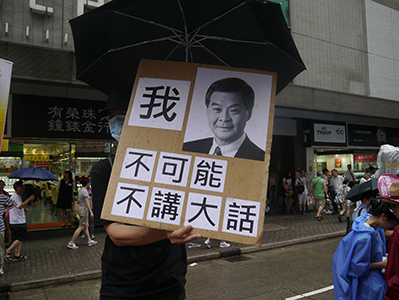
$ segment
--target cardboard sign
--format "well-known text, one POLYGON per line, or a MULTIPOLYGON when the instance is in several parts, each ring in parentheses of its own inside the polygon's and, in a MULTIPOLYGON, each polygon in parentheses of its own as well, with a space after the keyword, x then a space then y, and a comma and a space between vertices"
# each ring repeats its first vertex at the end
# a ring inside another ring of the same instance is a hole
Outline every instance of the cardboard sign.
POLYGON ((102 218, 120 222, 173 231, 187 225, 193 225, 193 232, 205 236, 230 241, 255 245, 261 245, 262 238, 273 125, 276 84, 276 73, 185 63, 142 60, 137 75, 118 148, 103 208, 102 218))

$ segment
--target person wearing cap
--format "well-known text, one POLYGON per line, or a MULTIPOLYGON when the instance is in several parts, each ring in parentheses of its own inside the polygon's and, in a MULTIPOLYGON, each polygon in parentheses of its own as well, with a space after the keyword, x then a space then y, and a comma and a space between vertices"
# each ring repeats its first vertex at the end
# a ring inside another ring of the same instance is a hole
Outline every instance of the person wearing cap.
MULTIPOLYGON (((399 226, 395 226, 388 245, 388 255, 386 268, 385 273, 385 279, 387 283, 387 291, 385 296, 385 300, 395 300, 399 299, 399 226)), ((392 174, 382 174, 379 179, 379 188, 381 200, 390 204, 393 212, 399 218, 399 181, 398 177, 392 174)))
MULTIPOLYGON (((93 166, 90 174, 92 182, 92 196, 95 222, 96 226, 104 226, 107 233, 102 258, 102 280, 100 292, 100 299, 149 299, 176 300, 185 298, 185 277, 187 269, 187 258, 185 244, 202 236, 195 234, 190 234, 192 227, 188 226, 172 232, 169 231, 130 225, 100 219, 103 204, 112 168, 113 158, 102 160, 93 166)), ((100 111, 100 116, 108 115, 111 136, 119 141, 131 93, 131 88, 121 88, 109 96, 106 108, 100 111)))
POLYGON ((388 264, 385 258, 386 250, 386 243, 384 234, 384 230, 388 229, 395 225, 399 221, 393 212, 389 203, 384 202, 373 199, 369 213, 355 219, 353 224, 352 231, 345 236, 339 244, 333 258, 332 271, 334 286, 335 299, 364 299, 383 300, 387 289, 387 284, 381 271, 388 264))

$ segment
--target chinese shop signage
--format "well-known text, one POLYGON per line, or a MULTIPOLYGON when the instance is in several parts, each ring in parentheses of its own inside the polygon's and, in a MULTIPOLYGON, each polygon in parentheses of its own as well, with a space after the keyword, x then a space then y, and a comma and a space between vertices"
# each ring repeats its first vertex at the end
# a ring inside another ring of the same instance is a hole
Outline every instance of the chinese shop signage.
POLYGON ((72 139, 111 139, 109 132, 108 122, 107 117, 98 118, 98 110, 105 107, 105 102, 101 101, 82 100, 51 97, 46 97, 14 94, 12 100, 13 105, 12 114, 12 136, 17 137, 63 138, 72 139))
POLYGON ((103 209, 102 218, 127 223, 168 230, 175 230, 187 225, 193 225, 193 232, 204 236, 260 246, 262 238, 269 163, 273 125, 276 77, 271 73, 185 63, 142 60, 138 71, 116 156, 103 209), (234 87, 233 91, 227 92, 222 86, 234 87), (223 145, 223 141, 232 141, 227 147, 223 145))
POLYGON ((361 162, 373 162, 373 163, 377 162, 377 154, 354 154, 353 157, 354 163, 361 162))

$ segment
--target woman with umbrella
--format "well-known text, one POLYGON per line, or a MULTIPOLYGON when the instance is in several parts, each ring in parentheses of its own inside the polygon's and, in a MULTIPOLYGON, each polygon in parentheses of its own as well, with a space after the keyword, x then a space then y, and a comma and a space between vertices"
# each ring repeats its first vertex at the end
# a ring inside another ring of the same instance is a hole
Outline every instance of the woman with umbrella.
POLYGON ((62 223, 62 227, 66 227, 65 218, 65 212, 67 213, 68 223, 68 227, 71 227, 72 223, 71 222, 71 211, 73 199, 73 191, 74 187, 72 177, 72 172, 70 171, 66 171, 65 170, 64 177, 59 183, 58 188, 57 186, 58 194, 57 208, 59 208, 61 212, 62 223))

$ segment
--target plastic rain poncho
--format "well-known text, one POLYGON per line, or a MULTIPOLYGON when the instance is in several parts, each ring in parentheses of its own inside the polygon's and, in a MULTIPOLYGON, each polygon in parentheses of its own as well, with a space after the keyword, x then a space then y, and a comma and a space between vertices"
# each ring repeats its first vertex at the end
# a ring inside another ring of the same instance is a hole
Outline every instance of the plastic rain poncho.
POLYGON ((370 270, 371 262, 381 262, 386 252, 386 248, 384 232, 379 226, 375 229, 369 227, 364 224, 372 214, 366 214, 354 220, 352 231, 341 240, 334 255, 332 268, 335 296, 336 299, 367 300, 371 299, 376 300, 383 299, 387 288, 387 285, 380 270, 370 270))

